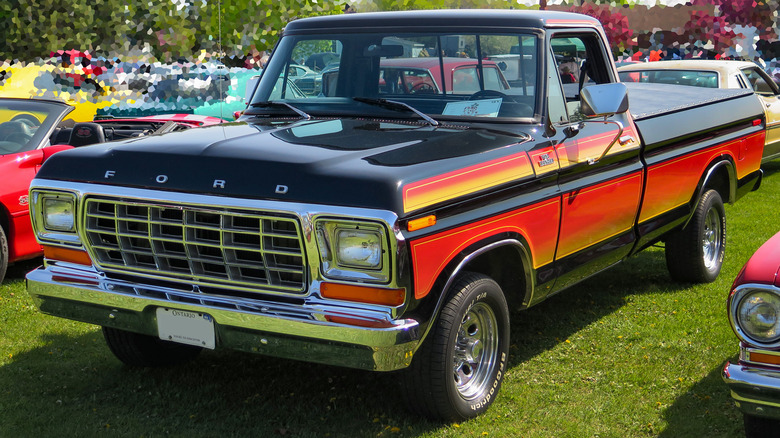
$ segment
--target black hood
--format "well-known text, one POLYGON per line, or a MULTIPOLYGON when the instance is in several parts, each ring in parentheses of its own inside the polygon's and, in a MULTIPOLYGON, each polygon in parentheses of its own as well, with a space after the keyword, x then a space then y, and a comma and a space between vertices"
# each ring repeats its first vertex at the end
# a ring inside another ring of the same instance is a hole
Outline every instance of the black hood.
POLYGON ((401 188, 406 184, 518 151, 517 145, 529 140, 529 136, 472 127, 453 126, 449 127, 353 120, 316 120, 279 124, 266 123, 256 124, 236 123, 191 129, 186 131, 125 141, 84 147, 59 153, 47 161, 38 174, 40 179, 52 179, 258 199, 376 208, 402 212, 401 188))

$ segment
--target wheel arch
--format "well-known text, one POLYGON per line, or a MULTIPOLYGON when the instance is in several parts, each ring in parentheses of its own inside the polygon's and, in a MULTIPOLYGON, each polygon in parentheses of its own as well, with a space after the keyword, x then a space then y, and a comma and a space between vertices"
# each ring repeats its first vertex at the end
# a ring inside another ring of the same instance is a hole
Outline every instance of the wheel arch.
POLYGON ((4 231, 8 240, 9 250, 10 250, 12 240, 10 236, 11 226, 11 217, 10 212, 6 206, 6 205, 0 202, 0 226, 4 231))
POLYGON ((737 198, 737 191, 736 168, 734 164, 733 159, 730 155, 722 155, 718 159, 711 162, 707 167, 689 203, 690 207, 690 213, 681 228, 685 228, 693 218, 694 209, 703 195, 710 189, 717 191, 725 203, 733 204, 737 198))
POLYGON ((434 284, 434 289, 440 290, 429 321, 420 339, 425 339, 434 325, 459 274, 466 272, 475 272, 484 274, 493 279, 501 288, 510 307, 519 307, 529 302, 533 294, 535 284, 532 254, 527 240, 521 235, 514 233, 503 233, 474 243, 463 250, 444 267, 434 284))
POLYGON ((691 202, 695 203, 707 190, 712 189, 716 190, 724 201, 732 205, 736 200, 737 181, 736 180, 736 169, 732 157, 725 154, 722 158, 711 163, 707 168, 702 180, 697 188, 696 195, 691 202))

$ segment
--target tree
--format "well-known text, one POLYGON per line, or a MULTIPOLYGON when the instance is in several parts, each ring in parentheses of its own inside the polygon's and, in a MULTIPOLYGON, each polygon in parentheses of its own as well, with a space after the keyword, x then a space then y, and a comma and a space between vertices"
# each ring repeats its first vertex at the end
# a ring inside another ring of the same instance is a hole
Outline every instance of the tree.
POLYGON ((595 5, 587 3, 569 8, 569 12, 576 12, 590 16, 599 20, 603 27, 614 53, 620 53, 635 45, 632 37, 634 32, 630 26, 626 16, 617 11, 608 4, 600 5, 595 5))

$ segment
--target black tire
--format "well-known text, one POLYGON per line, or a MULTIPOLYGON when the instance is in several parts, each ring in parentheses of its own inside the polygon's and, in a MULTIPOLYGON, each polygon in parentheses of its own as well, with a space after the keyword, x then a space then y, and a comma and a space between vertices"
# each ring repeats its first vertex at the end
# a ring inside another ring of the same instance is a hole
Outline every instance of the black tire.
POLYGON ((421 414, 433 420, 460 421, 476 417, 487 410, 498 394, 506 369, 509 344, 509 314, 506 300, 501 289, 496 282, 484 275, 473 273, 465 273, 455 283, 446 303, 428 337, 414 356, 410 368, 405 371, 402 391, 412 412, 421 414))
POLYGON ((776 438, 780 437, 780 421, 757 417, 743 413, 743 419, 746 438, 776 438))
POLYGON ((718 277, 723 263, 726 245, 726 218, 722 198, 716 190, 709 190, 703 194, 698 203, 691 220, 685 228, 676 232, 667 239, 665 249, 667 267, 673 279, 682 282, 707 283, 712 282, 718 277))
POLYGON ((200 347, 164 341, 156 337, 126 331, 103 326, 102 330, 105 340, 110 350, 119 360, 128 365, 139 367, 154 367, 175 365, 190 361, 196 358, 202 349, 200 347))
POLYGON ((9 256, 9 250, 8 243, 5 232, 2 226, 0 226, 0 285, 3 281, 7 271, 9 256))

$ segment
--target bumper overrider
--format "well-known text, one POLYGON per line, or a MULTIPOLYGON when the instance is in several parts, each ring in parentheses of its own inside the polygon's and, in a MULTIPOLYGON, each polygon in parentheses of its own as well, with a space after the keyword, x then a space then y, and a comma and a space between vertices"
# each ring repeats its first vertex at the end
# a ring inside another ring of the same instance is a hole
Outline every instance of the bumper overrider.
POLYGON ((776 353, 749 348, 742 345, 740 349, 740 359, 738 363, 726 362, 722 374, 723 379, 728 386, 738 408, 745 414, 766 418, 780 420, 780 367, 763 365, 751 360, 751 355, 760 354, 768 354, 775 355, 776 353))
MULTIPOLYGON (((421 321, 403 317, 409 294, 408 279, 395 270, 403 241, 392 213, 358 209, 320 208, 299 204, 242 200, 202 195, 177 194, 174 203, 170 194, 147 190, 99 187, 87 184, 48 182, 44 185, 33 182, 31 215, 44 251, 44 266, 27 274, 27 290, 42 313, 156 337, 170 328, 169 314, 199 315, 209 323, 207 348, 227 348, 284 358, 377 371, 390 371, 408 367, 422 336, 421 321), (348 242, 367 240, 381 246, 376 266, 365 267, 342 264, 336 246, 323 250, 341 232, 348 242), (83 254, 83 259, 57 258, 58 253, 83 254), (361 294, 366 290, 378 295, 366 301, 361 294), (45 202, 56 213, 43 214, 45 202), (70 207, 73 211, 73 225, 66 219, 70 207)), ((181 335, 188 342, 186 329, 181 335)))

